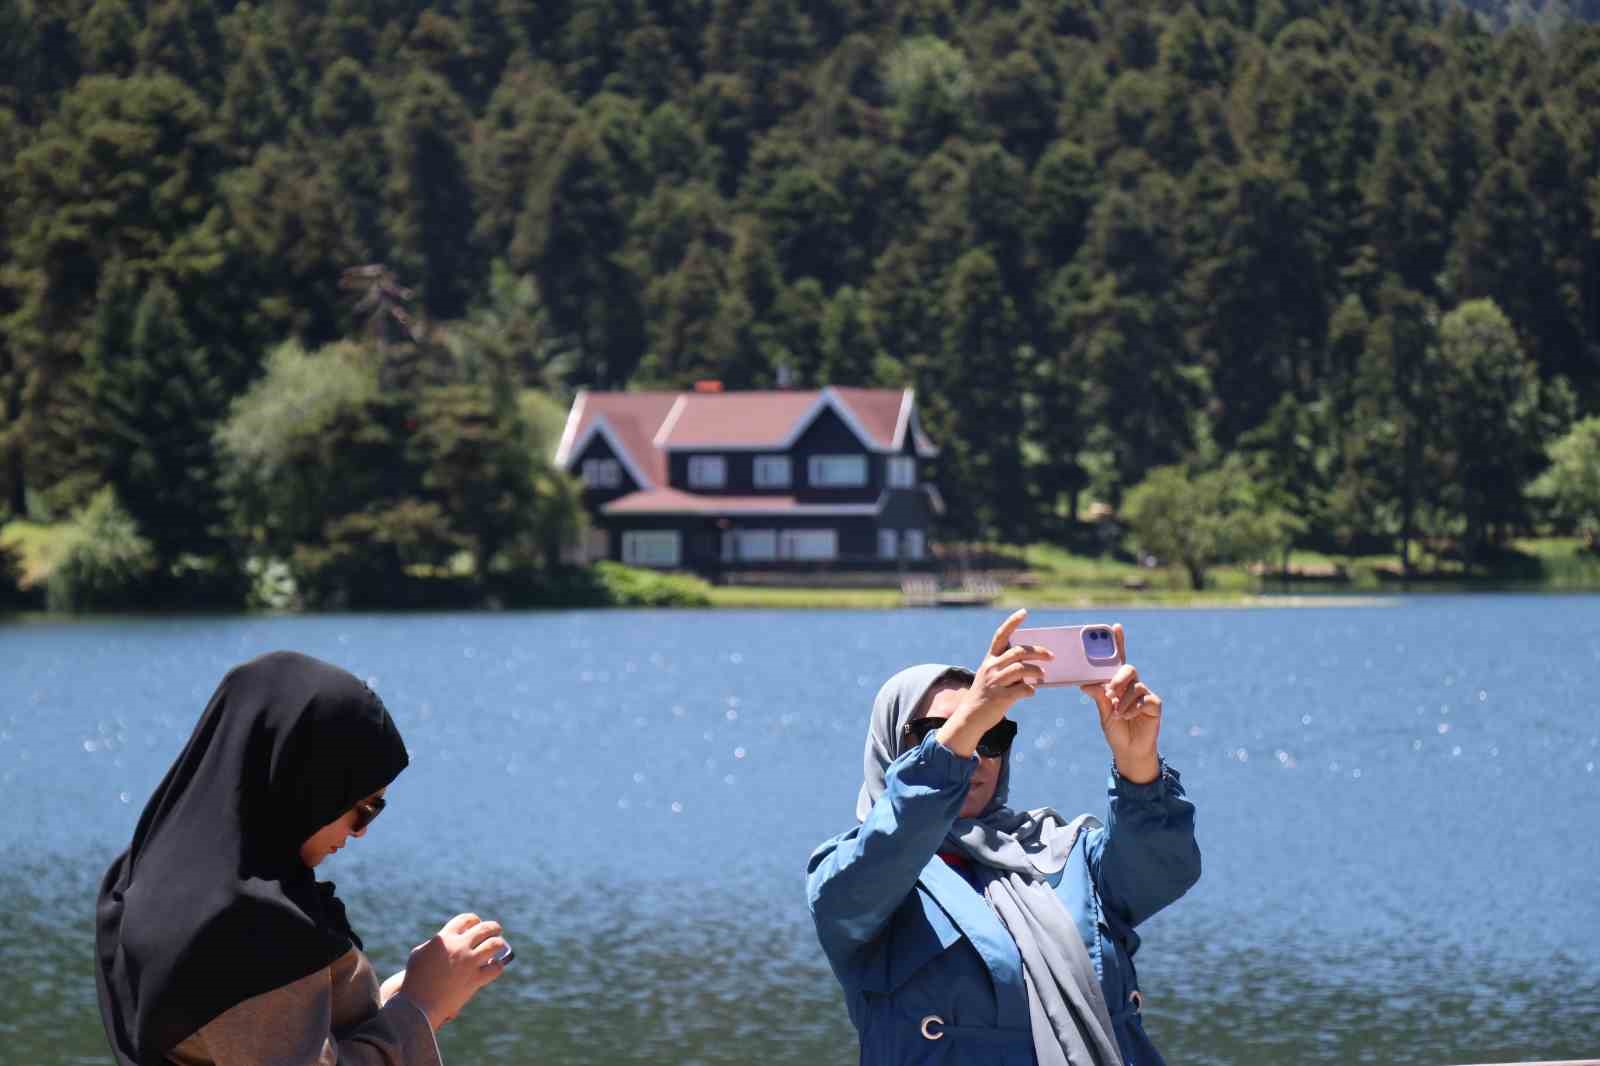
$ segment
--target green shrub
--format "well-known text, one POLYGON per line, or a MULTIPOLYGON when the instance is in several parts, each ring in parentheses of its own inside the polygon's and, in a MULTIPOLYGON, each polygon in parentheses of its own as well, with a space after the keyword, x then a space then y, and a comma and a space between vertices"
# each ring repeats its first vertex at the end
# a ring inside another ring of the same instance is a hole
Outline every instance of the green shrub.
POLYGON ((133 518, 120 507, 111 489, 105 488, 96 493, 86 508, 76 517, 63 536, 61 555, 48 580, 47 601, 51 611, 107 610, 139 606, 155 572, 156 562, 150 542, 142 536, 133 518))
POLYGON ((491 604, 518 609, 590 607, 702 607, 711 605, 710 586, 703 580, 689 575, 664 573, 603 561, 591 566, 557 566, 546 569, 526 567, 492 575, 486 589, 491 604))
POLYGON ((593 567, 605 590, 608 602, 615 606, 632 607, 695 607, 708 606, 710 602, 709 585, 702 579, 688 575, 653 571, 602 560, 593 567))

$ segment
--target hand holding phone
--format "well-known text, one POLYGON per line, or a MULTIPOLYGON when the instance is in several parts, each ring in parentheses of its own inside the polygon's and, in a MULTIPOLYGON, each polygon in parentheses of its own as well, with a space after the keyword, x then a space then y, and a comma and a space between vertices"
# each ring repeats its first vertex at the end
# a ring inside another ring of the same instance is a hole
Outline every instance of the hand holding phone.
POLYGON ((1124 654, 1110 624, 1084 625, 1017 629, 1011 636, 1012 645, 1031 645, 1047 648, 1054 657, 1044 662, 1044 678, 1040 683, 1042 687, 1061 687, 1110 682, 1124 662, 1124 654))

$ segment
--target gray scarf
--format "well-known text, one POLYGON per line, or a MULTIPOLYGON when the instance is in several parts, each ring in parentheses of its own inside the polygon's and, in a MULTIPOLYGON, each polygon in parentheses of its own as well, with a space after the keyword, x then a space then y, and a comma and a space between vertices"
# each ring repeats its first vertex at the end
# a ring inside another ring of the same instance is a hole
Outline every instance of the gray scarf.
MULTIPOLYGON (((1003 762, 993 799, 977 818, 957 818, 946 841, 986 867, 984 898, 1015 940, 1023 963, 1035 1052, 1040 1066, 1114 1066, 1122 1061, 1102 991, 1077 925, 1045 878, 1063 870, 1082 827, 1100 825, 1087 815, 1068 823, 1050 807, 1018 812, 1005 806, 1009 785, 1010 759, 1003 762)), ((926 663, 903 670, 884 684, 875 699, 864 754, 864 782, 858 796, 856 816, 863 821, 885 789, 886 768, 903 753, 901 735, 930 689, 943 679, 969 684, 974 675, 965 668, 926 663)))

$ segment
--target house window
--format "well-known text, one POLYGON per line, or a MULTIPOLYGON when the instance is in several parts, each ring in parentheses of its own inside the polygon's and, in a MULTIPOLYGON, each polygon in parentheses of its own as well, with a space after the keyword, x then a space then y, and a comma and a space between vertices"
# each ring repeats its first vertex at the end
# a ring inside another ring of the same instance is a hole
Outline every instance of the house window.
POLYGON ((690 456, 688 470, 689 487, 706 489, 724 487, 726 480, 726 462, 723 456, 709 455, 690 456))
POLYGON ((681 560, 681 539, 679 531, 627 531, 622 534, 622 561, 630 565, 663 568, 679 567, 681 560))
POLYGON ((865 455, 816 455, 809 458, 808 472, 810 484, 814 487, 827 488, 847 488, 864 486, 867 481, 867 464, 865 455))
POLYGON ((891 529, 879 529, 878 534, 878 546, 880 559, 894 559, 898 557, 899 543, 899 535, 897 530, 891 529))
POLYGON ((792 468, 790 457, 782 455, 759 455, 754 458, 753 479, 756 488, 787 488, 791 486, 792 468))
POLYGON ((886 481, 888 488, 907 489, 915 488, 916 483, 916 461, 914 457, 908 456, 893 456, 888 459, 886 481))
POLYGON ((751 529, 731 531, 727 536, 724 558, 728 561, 749 562, 776 560, 778 556, 778 543, 776 530, 751 529))
POLYGON ((782 532, 780 545, 782 558, 797 561, 817 561, 837 559, 837 532, 832 529, 816 530, 786 530, 782 532))
POLYGON ((613 489, 621 486, 621 465, 616 459, 588 459, 582 463, 582 481, 586 488, 595 489, 613 489))
POLYGON ((914 560, 919 560, 924 557, 925 547, 925 533, 921 530, 911 529, 905 531, 903 537, 903 548, 905 557, 914 560))

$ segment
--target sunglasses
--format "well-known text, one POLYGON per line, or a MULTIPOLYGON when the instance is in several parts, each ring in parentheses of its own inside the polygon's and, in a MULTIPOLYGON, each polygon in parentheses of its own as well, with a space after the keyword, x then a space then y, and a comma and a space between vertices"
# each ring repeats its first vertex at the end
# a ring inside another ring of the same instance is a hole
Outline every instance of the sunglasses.
MULTIPOLYGON (((1011 746, 1017 733, 1017 723, 1009 719, 1003 719, 982 735, 977 746, 978 753, 984 757, 997 758, 1004 756, 1011 746)), ((948 719, 939 717, 923 717, 910 722, 904 727, 903 734, 909 746, 920 745, 928 734, 943 726, 948 719)))
POLYGON ((382 796, 369 800, 364 800, 354 805, 355 818, 353 824, 352 832, 361 832, 369 826, 386 807, 386 801, 382 796))

